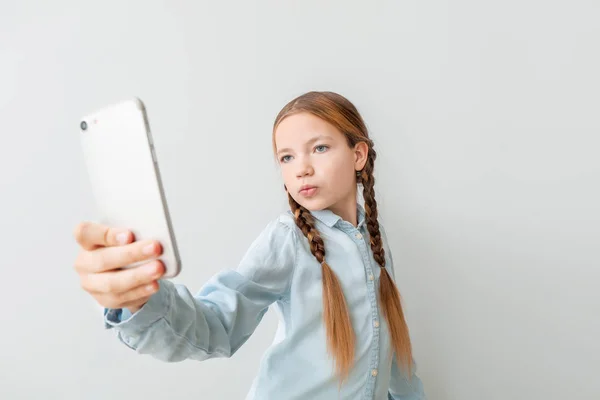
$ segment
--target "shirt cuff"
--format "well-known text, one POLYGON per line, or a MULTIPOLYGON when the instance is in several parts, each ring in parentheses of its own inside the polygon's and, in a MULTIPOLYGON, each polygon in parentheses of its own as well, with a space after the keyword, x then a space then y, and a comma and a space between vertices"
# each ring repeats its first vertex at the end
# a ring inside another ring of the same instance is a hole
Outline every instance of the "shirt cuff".
POLYGON ((169 292, 169 282, 158 280, 159 290, 149 298, 149 299, 139 310, 132 314, 127 308, 121 309, 104 308, 104 324, 106 329, 117 328, 126 328, 135 331, 144 329, 165 316, 169 310, 171 304, 169 292))

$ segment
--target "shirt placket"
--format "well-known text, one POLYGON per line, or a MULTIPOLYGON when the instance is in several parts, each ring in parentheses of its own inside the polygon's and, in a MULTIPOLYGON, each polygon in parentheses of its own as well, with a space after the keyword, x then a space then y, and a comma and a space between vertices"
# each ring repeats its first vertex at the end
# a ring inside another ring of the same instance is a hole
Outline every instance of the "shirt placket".
POLYGON ((379 358, 380 334, 379 312, 377 302, 375 282, 375 276, 370 258, 370 254, 368 246, 368 239, 366 230, 363 224, 359 229, 349 224, 344 224, 343 228, 344 232, 348 234, 357 245, 362 256, 366 274, 366 282, 371 309, 371 313, 373 333, 373 339, 370 350, 371 354, 370 367, 368 372, 367 384, 364 399, 369 400, 373 399, 376 379, 378 374, 379 358))

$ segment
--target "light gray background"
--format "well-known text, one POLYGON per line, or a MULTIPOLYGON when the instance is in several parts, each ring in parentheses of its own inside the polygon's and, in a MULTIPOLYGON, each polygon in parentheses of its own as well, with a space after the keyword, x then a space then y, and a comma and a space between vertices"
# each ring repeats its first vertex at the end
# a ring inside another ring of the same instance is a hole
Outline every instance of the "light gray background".
POLYGON ((233 266, 265 224, 287 206, 271 150, 271 125, 277 112, 291 98, 311 89, 340 91, 358 106, 367 122, 379 153, 376 190, 393 251, 421 377, 431 400, 600 399, 600 296, 598 292, 600 220, 599 204, 600 4, 596 1, 402 1, 374 2, 324 1, 194 2, 190 1, 3 2, 0 8, 0 148, 2 287, 0 399, 242 399, 275 332, 276 316, 269 312, 251 339, 232 359, 167 364, 132 352, 106 331, 92 298, 82 291, 72 267, 77 251, 71 232, 78 221, 95 217, 79 145, 78 118, 93 109, 136 94, 146 102, 185 269, 178 280, 195 290, 220 269, 233 266))

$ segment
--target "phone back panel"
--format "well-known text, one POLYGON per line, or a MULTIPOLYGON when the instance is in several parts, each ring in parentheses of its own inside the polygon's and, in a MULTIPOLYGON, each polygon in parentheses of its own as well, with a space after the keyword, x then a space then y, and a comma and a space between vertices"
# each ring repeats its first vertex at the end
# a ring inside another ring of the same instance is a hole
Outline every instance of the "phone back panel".
POLYGON ((180 273, 180 261, 176 242, 163 189, 148 120, 144 105, 139 99, 134 98, 101 109, 84 117, 81 121, 88 125, 86 129, 80 126, 81 141, 91 186, 99 214, 99 222, 112 227, 130 229, 134 234, 136 240, 154 239, 163 245, 163 254, 159 257, 165 265, 166 272, 163 278, 171 278, 180 273))

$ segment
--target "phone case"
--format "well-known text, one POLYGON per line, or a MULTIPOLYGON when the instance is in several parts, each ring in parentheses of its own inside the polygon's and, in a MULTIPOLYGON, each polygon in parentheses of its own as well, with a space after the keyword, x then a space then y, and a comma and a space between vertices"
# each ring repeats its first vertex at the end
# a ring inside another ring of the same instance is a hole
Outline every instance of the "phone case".
MULTIPOLYGON (((162 278, 173 278, 180 273, 181 263, 152 139, 149 122, 144 104, 139 98, 135 97, 103 108, 82 118, 80 125, 81 143, 91 186, 99 215, 99 222, 112 227, 129 229, 134 233, 136 241, 148 239, 158 240, 163 248, 163 253, 158 258, 165 264, 165 274, 162 278)), ((139 264, 124 267, 132 267, 139 264)))

